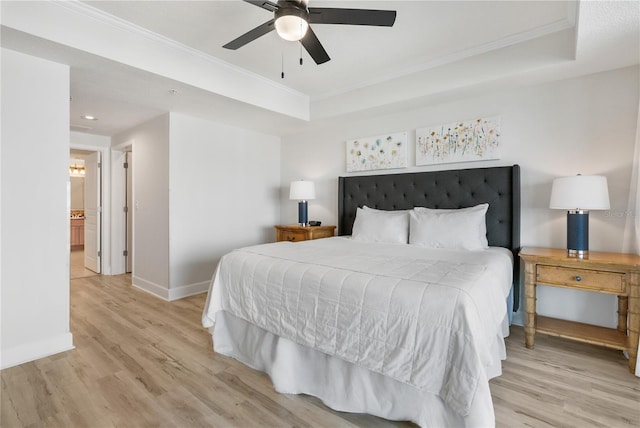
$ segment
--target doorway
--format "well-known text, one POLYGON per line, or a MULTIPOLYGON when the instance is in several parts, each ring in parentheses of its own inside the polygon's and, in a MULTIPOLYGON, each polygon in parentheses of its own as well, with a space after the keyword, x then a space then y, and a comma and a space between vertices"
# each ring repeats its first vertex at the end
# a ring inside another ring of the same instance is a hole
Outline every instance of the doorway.
POLYGON ((124 210, 125 214, 125 249, 123 253, 125 258, 125 273, 132 273, 133 267, 133 212, 132 208, 133 204, 133 161, 133 153, 130 146, 128 151, 125 152, 125 161, 124 165, 125 171, 125 206, 124 210))
POLYGON ((102 273, 102 230, 101 226, 102 220, 101 204, 102 194, 101 153, 98 151, 70 149, 70 185, 69 189, 70 235, 70 279, 96 275, 102 273))
POLYGON ((103 202, 111 204, 103 210, 111 214, 109 224, 104 226, 105 230, 109 228, 107 238, 103 243, 103 247, 109 245, 109 252, 105 247, 105 253, 108 258, 108 265, 104 267, 110 271, 103 274, 118 274, 129 273, 133 274, 135 262, 134 252, 135 242, 134 236, 135 212, 133 208, 135 175, 133 171, 133 155, 134 149, 132 140, 119 145, 110 147, 109 174, 109 179, 106 185, 111 187, 110 198, 103 202))

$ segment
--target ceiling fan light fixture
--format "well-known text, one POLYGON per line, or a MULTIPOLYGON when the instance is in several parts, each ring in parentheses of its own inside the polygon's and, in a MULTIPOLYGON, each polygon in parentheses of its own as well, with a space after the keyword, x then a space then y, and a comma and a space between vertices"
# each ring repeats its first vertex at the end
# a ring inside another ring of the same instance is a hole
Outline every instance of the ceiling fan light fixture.
POLYGON ((331 59, 316 35, 310 24, 330 24, 387 27, 392 27, 395 23, 397 12, 393 10, 383 10, 319 7, 308 8, 308 0, 279 0, 275 3, 269 0, 244 0, 244 1, 274 14, 273 18, 245 33, 223 46, 223 48, 235 50, 275 30, 281 38, 290 41, 299 41, 317 65, 323 64, 331 59))
POLYGON ((282 38, 289 41, 300 41, 305 35, 309 26, 306 18, 308 15, 305 11, 296 9, 282 8, 275 12, 276 15, 275 26, 277 34, 282 38))

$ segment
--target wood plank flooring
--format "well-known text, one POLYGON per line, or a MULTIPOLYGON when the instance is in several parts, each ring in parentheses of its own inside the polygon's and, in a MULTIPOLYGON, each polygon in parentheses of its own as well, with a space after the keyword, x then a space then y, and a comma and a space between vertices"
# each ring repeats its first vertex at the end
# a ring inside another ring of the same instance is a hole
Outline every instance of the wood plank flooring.
POLYGON ((98 274, 84 267, 84 250, 80 249, 81 250, 74 250, 70 252, 70 279, 75 279, 83 277, 93 276, 98 274))
MULTIPOLYGON (((80 277, 71 281, 71 328, 77 349, 1 371, 0 426, 8 428, 19 427, 389 427, 413 426, 407 423, 388 421, 371 416, 334 412, 313 397, 284 395, 274 392, 268 377, 229 358, 213 353, 210 334, 199 325, 205 294, 169 303, 133 288, 128 275, 80 277)), ((507 342, 508 359, 503 364, 503 375, 490 381, 498 427, 640 427, 640 380, 628 372, 627 363, 620 352, 594 346, 538 335, 534 350, 525 349, 522 329, 514 326, 507 342)))

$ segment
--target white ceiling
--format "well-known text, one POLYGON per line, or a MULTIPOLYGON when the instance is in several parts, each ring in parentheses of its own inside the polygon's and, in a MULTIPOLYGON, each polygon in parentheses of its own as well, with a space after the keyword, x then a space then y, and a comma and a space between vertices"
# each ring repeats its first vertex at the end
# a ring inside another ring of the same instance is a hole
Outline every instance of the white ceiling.
POLYGON ((398 10, 396 22, 392 28, 342 25, 311 25, 332 60, 319 66, 303 51, 304 66, 299 65, 300 43, 283 41, 274 31, 235 51, 222 48, 222 45, 272 18, 272 13, 243 1, 169 1, 151 5, 147 2, 91 1, 91 5, 113 15, 218 58, 278 82, 312 97, 322 96, 327 92, 343 92, 365 81, 383 80, 456 53, 478 48, 504 38, 533 31, 557 31, 559 25, 567 29, 576 16, 567 16, 570 11, 566 2, 504 2, 368 1, 311 1, 309 6, 384 9, 398 10), (285 79, 281 80, 282 58, 285 62, 285 79))
POLYGON ((90 133, 113 135, 165 111, 176 111, 278 135, 297 132, 339 117, 347 118, 417 105, 430 99, 454 96, 465 88, 494 87, 501 84, 527 84, 600 71, 639 63, 640 11, 637 1, 590 2, 558 1, 311 1, 310 6, 398 10, 394 28, 333 25, 314 25, 314 30, 332 59, 319 66, 303 51, 304 65, 299 66, 300 44, 279 39, 274 31, 235 51, 223 49, 222 45, 271 18, 271 13, 240 0, 221 1, 94 1, 64 5, 87 21, 87 27, 67 27, 74 41, 57 29, 47 29, 38 1, 26 5, 2 1, 2 46, 71 65, 71 124, 90 133), (141 35, 187 54, 182 72, 171 74, 151 57, 141 68, 139 59, 149 54, 132 37, 141 35), (95 41, 102 24, 128 32, 133 40, 105 54, 95 41), (245 79, 242 88, 216 81, 203 82, 198 73, 204 71, 197 61, 204 60, 245 79), (255 94, 261 94, 259 85, 282 94, 283 104, 292 96, 308 104, 308 112, 292 113, 297 107, 277 106, 278 94, 253 100, 245 94, 256 81, 255 94), (100 117, 93 123, 80 118, 84 113, 100 117), (33 17, 35 30, 22 22, 33 17), (196 64, 190 69, 187 59, 196 64), (284 66, 285 78, 279 77, 284 66))

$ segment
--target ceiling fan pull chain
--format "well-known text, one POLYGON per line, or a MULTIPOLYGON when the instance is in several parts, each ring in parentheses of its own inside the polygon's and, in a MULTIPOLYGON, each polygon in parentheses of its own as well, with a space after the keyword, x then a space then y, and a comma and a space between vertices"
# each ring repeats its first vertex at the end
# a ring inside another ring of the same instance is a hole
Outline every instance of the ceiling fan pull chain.
POLYGON ((302 49, 302 45, 300 45, 300 58, 299 62, 302 67, 303 64, 302 49))
POLYGON ((281 77, 283 80, 285 76, 284 71, 284 51, 282 51, 281 56, 281 77))

